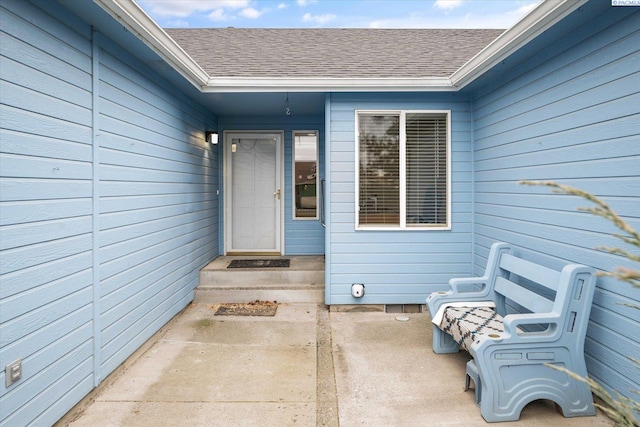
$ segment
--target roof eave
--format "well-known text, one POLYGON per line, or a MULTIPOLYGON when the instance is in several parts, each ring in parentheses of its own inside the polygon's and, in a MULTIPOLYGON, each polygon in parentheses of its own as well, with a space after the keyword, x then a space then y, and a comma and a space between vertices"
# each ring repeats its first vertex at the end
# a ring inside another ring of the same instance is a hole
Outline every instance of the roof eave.
POLYGON ((503 61, 512 54, 534 39, 568 15, 590 0, 545 0, 513 26, 503 33, 491 43, 462 66, 449 77, 453 86, 460 89, 469 84, 496 65, 503 61))
POLYGON ((209 77, 207 73, 134 1, 130 0, 92 0, 99 6, 113 17, 148 46, 173 68, 197 88, 201 89, 207 84, 209 77))
POLYGON ((589 0, 545 0, 522 19, 462 66, 448 78, 266 78, 211 77, 150 17, 132 0, 93 0, 102 8, 146 44, 186 79, 203 92, 271 92, 276 91, 305 92, 318 92, 325 91, 338 92, 361 91, 383 92, 406 91, 455 91, 463 88, 588 1, 589 0))
POLYGON ((227 77, 214 77, 209 79, 208 84, 203 88, 203 92, 365 92, 392 92, 415 91, 449 91, 456 90, 451 84, 450 78, 444 77, 406 78, 312 78, 249 78, 227 77))

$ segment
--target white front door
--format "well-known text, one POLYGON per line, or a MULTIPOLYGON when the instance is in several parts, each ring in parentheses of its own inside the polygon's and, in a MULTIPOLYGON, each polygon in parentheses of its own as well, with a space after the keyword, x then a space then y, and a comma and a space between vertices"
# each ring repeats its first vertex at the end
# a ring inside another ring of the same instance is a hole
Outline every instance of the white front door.
POLYGON ((226 172, 225 199, 225 238, 226 253, 261 254, 281 254, 282 205, 283 201, 282 168, 282 134, 276 133, 225 132, 224 144, 226 172))

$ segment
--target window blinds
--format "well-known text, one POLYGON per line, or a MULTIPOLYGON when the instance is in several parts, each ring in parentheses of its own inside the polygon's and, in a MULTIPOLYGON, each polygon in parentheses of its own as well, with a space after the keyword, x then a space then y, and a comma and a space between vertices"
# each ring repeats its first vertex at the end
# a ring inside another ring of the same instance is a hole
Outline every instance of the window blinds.
POLYGON ((406 211, 407 225, 446 225, 447 219, 447 115, 440 113, 407 113, 406 118, 406 211))

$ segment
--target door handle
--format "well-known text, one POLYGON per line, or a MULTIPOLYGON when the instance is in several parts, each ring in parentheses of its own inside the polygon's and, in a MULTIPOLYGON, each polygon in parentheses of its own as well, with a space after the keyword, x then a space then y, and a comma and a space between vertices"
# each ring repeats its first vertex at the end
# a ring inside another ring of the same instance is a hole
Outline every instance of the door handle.
POLYGON ((326 179, 322 178, 320 182, 320 198, 321 208, 320 212, 321 216, 321 225, 326 228, 325 215, 325 183, 326 179))
POLYGON ((280 200, 281 196, 281 189, 277 189, 277 191, 272 194, 277 197, 278 200, 280 200))

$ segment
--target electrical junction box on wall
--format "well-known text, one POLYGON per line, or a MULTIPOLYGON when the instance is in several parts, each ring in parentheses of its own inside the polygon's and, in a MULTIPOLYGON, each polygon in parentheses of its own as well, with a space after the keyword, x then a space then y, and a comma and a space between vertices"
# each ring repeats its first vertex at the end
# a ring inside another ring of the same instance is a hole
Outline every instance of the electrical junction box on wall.
POLYGON ((20 358, 5 366, 5 386, 8 387, 14 383, 22 378, 22 359, 20 358))

